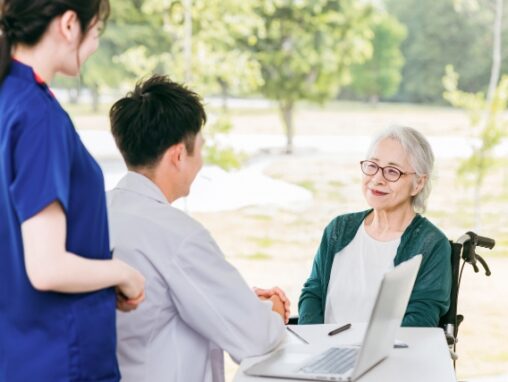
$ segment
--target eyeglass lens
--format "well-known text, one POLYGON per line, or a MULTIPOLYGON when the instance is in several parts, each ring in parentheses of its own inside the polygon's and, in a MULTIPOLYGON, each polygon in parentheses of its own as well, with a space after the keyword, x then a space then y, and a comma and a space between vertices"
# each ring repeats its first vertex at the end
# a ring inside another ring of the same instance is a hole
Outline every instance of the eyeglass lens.
POLYGON ((389 166, 385 167, 382 167, 371 161, 362 161, 361 164, 362 171, 367 175, 372 176, 376 174, 382 168, 382 173, 384 178, 389 181, 397 181, 401 177, 402 173, 401 171, 394 167, 389 166))

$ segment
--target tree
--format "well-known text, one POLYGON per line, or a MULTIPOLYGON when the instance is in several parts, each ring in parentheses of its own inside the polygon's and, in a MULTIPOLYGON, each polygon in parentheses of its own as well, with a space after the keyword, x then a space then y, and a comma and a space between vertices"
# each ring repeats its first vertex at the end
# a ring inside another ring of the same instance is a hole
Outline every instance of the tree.
POLYGON ((260 78, 258 64, 251 56, 237 45, 237 41, 246 39, 255 20, 253 17, 250 2, 243 2, 235 0, 195 0, 191 1, 192 36, 190 49, 185 29, 186 3, 182 0, 145 0, 142 11, 149 15, 163 15, 165 33, 170 36, 173 43, 167 57, 165 69, 177 80, 186 82, 202 94, 215 94, 220 93, 225 96, 231 90, 237 92, 251 92, 260 84, 260 78), (185 54, 189 49, 191 56, 185 54), (190 70, 191 75, 184 74, 190 70))
MULTIPOLYGON (((501 67, 501 39, 503 4, 503 0, 487 0, 494 15, 494 20, 492 29, 493 37, 491 74, 487 94, 481 92, 474 94, 461 91, 457 88, 459 77, 451 65, 446 67, 447 73, 442 82, 445 88, 444 98, 454 106, 463 108, 469 113, 473 134, 476 139, 474 143, 472 155, 460 164, 459 175, 471 179, 474 187, 475 222, 478 228, 481 224, 481 192, 485 177, 488 172, 494 165, 493 150, 507 134, 508 123, 504 118, 503 114, 508 105, 508 76, 504 76, 498 86, 501 67)), ((476 0, 470 0, 473 4, 477 4, 476 0)), ((456 0, 460 6, 462 1, 456 0)))
MULTIPOLYGON (((490 55, 486 53, 485 48, 492 45, 492 35, 489 28, 493 23, 493 13, 488 7, 479 6, 473 14, 456 13, 453 0, 430 1, 412 0, 384 0, 387 11, 405 25, 408 31, 407 38, 402 44, 401 49, 406 61, 402 72, 403 78, 399 91, 393 99, 409 102, 442 102, 442 85, 441 81, 446 65, 451 64, 461 75, 461 89, 468 92, 485 91, 489 81, 491 64, 490 55)), ((508 38, 504 44, 504 54, 508 56, 508 38)), ((504 33, 505 37, 508 32, 505 27, 504 33)), ((505 17, 508 16, 505 9, 505 17)))
POLYGON ((91 89, 93 110, 97 110, 100 92, 108 88, 131 87, 139 78, 158 70, 162 67, 160 54, 169 50, 171 45, 171 40, 162 30, 162 17, 149 16, 142 11, 143 2, 135 0, 112 0, 111 16, 107 24, 105 32, 101 39, 101 47, 85 64, 82 71, 83 85, 91 89))
POLYGON ((372 32, 369 27, 372 9, 358 1, 350 0, 260 0, 253 8, 258 20, 248 40, 244 41, 245 46, 250 50, 260 66, 263 82, 260 88, 261 93, 268 98, 276 101, 284 124, 287 140, 286 152, 291 153, 293 149, 293 137, 294 133, 293 114, 295 105, 298 101, 305 100, 321 103, 335 96, 341 86, 348 81, 350 65, 363 60, 371 54, 371 40, 372 32))
POLYGON ((406 35, 406 28, 393 17, 385 13, 381 13, 374 16, 373 29, 374 37, 372 42, 373 48, 372 57, 361 64, 354 64, 351 69, 352 77, 351 88, 359 97, 368 97, 373 103, 377 103, 380 97, 388 97, 393 95, 397 92, 402 78, 401 71, 404 64, 404 59, 400 50, 400 46, 406 35))
POLYGON ((173 43, 170 50, 165 53, 165 68, 175 80, 184 81, 202 95, 220 94, 222 98, 222 107, 217 116, 212 115, 206 130, 207 142, 205 149, 205 157, 208 163, 216 164, 227 169, 240 166, 243 158, 241 154, 221 143, 220 136, 228 133, 232 129, 227 105, 228 93, 251 92, 258 87, 261 81, 258 63, 253 59, 249 52, 241 49, 236 43, 247 38, 255 19, 252 14, 251 3, 234 0, 211 0, 175 1, 145 0, 142 11, 149 15, 162 15, 165 33, 171 36, 173 43), (193 26, 189 32, 189 25, 193 26))

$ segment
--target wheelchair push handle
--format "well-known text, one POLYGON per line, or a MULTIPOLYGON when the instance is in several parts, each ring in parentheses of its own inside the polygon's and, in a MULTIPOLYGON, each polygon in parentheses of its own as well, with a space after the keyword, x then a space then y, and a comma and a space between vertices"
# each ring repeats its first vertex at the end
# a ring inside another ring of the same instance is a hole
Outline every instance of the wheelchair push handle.
POLYGON ((457 240, 457 243, 461 244, 463 247, 462 257, 464 261, 472 265, 475 273, 480 272, 476 262, 478 261, 484 269, 487 276, 491 275, 490 269, 484 259, 479 255, 475 251, 477 246, 489 249, 492 249, 495 245, 495 240, 490 238, 478 235, 472 231, 468 231, 457 240))
POLYGON ((491 249, 495 246, 495 240, 490 238, 481 236, 477 236, 476 246, 479 246, 484 248, 491 249))
POLYGON ((468 242, 474 247, 479 246, 484 248, 491 249, 495 246, 495 240, 487 237, 478 235, 472 231, 468 231, 457 240, 457 244, 458 243, 463 245, 468 242))
POLYGON ((482 248, 492 249, 495 245, 495 240, 490 238, 478 235, 471 231, 467 231, 466 235, 469 235, 471 239, 470 240, 472 245, 476 247, 477 246, 484 247, 482 248))

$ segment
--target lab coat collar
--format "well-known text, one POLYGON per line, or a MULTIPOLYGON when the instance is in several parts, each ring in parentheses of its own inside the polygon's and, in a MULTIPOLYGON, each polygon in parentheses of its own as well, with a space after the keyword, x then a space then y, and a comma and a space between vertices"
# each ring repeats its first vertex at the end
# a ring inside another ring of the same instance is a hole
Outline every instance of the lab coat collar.
POLYGON ((115 189, 119 189, 128 191, 136 193, 140 195, 154 200, 162 204, 170 204, 158 186, 148 178, 145 176, 136 172, 128 171, 128 173, 120 180, 115 189))

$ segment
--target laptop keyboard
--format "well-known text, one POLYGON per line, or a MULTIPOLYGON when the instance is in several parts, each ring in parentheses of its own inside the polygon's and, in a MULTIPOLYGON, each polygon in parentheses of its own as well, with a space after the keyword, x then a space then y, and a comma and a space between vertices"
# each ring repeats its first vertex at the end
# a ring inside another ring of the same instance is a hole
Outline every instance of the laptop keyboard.
POLYGON ((300 371, 305 373, 328 374, 342 374, 344 373, 353 367, 359 350, 355 348, 330 348, 318 358, 301 368, 300 371))

